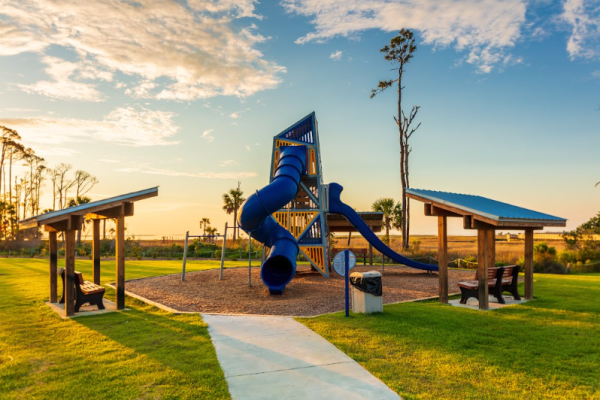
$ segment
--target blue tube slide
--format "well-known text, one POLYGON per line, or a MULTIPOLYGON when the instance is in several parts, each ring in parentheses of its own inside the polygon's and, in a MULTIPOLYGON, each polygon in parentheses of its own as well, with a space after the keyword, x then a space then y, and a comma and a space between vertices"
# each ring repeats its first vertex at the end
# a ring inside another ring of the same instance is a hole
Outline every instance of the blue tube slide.
POLYGON ((387 257, 397 262, 413 268, 430 271, 438 271, 438 266, 421 263, 409 259, 393 251, 380 240, 368 226, 353 209, 341 201, 340 197, 343 190, 342 186, 336 183, 329 183, 329 212, 343 215, 361 234, 367 241, 373 245, 376 249, 387 257))
POLYGON ((286 286, 294 276, 296 269, 296 260, 299 250, 297 243, 293 235, 276 221, 271 215, 295 198, 302 174, 305 174, 307 161, 306 146, 281 146, 280 151, 280 158, 272 182, 268 185, 249 197, 241 206, 238 218, 238 225, 255 239, 271 249, 269 256, 261 266, 261 277, 271 294, 282 294, 286 286))

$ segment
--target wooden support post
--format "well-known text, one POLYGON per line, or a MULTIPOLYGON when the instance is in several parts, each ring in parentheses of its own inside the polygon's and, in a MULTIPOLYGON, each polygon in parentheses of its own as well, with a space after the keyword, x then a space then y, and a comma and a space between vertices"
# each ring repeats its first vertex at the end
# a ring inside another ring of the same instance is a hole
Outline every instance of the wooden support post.
POLYGON ((116 308, 120 310, 125 308, 125 289, 124 285, 125 277, 125 237, 124 233, 125 231, 125 217, 122 211, 121 214, 115 219, 116 223, 116 308))
POLYGON ((65 231, 65 275, 66 281, 64 290, 65 306, 65 316, 73 316, 75 312, 75 302, 76 298, 75 283, 75 277, 74 273, 75 269, 75 230, 65 231))
POLYGON ((478 276, 478 286, 479 308, 481 310, 489 310, 488 287, 488 266, 487 257, 488 251, 487 238, 487 234, 486 230, 478 229, 478 268, 477 272, 478 276))
POLYGON ((529 300, 533 299, 533 243, 534 245, 533 236, 533 230, 525 230, 525 245, 524 256, 525 278, 525 299, 529 300))
POLYGON ((488 270, 490 268, 494 268, 495 266, 495 230, 491 229, 486 231, 487 233, 487 256, 486 258, 488 270))
POLYGON ((49 232, 49 246, 50 266, 49 264, 50 272, 50 303, 57 303, 57 232, 49 232))
POLYGON ((369 265, 373 266, 373 247, 371 243, 369 243, 369 265))
POLYGON ((100 285, 100 219, 93 219, 93 237, 92 244, 93 248, 92 252, 93 256, 93 281, 96 285, 100 285))
POLYGON ((439 288, 439 299, 440 303, 447 304, 448 302, 448 264, 447 241, 447 216, 438 216, 438 244, 439 288))

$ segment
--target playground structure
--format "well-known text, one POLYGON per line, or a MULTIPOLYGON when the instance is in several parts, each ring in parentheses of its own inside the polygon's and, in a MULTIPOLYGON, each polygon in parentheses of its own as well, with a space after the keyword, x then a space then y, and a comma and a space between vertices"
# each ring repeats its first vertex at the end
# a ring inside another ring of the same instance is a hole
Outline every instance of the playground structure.
POLYGON ((341 201, 342 186, 336 183, 324 184, 323 179, 317 120, 313 112, 274 137, 270 169, 270 183, 249 197, 242 206, 238 215, 238 225, 254 239, 264 244, 269 250, 268 256, 261 266, 261 277, 271 294, 282 294, 286 286, 295 275, 297 253, 302 253, 312 266, 324 276, 329 278, 330 266, 329 231, 327 221, 327 213, 343 215, 364 238, 388 258, 411 267, 429 271, 437 271, 439 266, 420 263, 404 257, 392 250, 380 240, 363 220, 358 213, 341 201))

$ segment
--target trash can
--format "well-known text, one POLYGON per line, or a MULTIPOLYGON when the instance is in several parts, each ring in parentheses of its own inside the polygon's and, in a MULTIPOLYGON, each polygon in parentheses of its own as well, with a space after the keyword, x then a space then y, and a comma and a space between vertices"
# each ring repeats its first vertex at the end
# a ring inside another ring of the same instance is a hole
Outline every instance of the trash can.
POLYGON ((383 312, 382 281, 382 275, 376 271, 362 272, 353 272, 350 276, 350 282, 352 286, 352 311, 355 313, 368 313, 383 312))

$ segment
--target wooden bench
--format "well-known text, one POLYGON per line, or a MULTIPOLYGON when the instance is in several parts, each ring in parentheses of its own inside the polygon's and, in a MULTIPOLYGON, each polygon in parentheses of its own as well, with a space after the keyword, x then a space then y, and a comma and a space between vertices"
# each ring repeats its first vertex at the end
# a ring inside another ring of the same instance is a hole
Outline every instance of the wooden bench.
MULTIPOLYGON (((75 312, 79 312, 81 306, 86 303, 97 306, 99 310, 105 309, 103 302, 103 297, 105 292, 105 288, 88 281, 84 281, 83 277, 81 272, 76 271, 74 272, 75 278, 76 295, 75 312)), ((58 268, 58 273, 61 277, 63 284, 63 295, 59 302, 60 303, 65 303, 65 285, 66 283, 65 268, 58 268)))
MULTIPOLYGON (((363 265, 366 265, 366 262, 368 254, 368 249, 364 248, 349 248, 350 251, 355 254, 356 258, 361 257, 363 258, 363 265)), ((331 250, 333 256, 342 251, 347 250, 345 249, 337 249, 335 248, 331 250)))
MULTIPOLYGON (((503 292, 509 292, 513 296, 515 300, 521 300, 517 287, 518 285, 518 275, 520 267, 516 265, 511 265, 511 266, 488 268, 488 286, 489 294, 494 295, 500 304, 505 304, 505 301, 502 295, 503 292)), ((469 297, 476 297, 479 301, 479 293, 478 289, 479 285, 477 271, 474 280, 459 282, 458 285, 461 290, 461 298, 460 303, 465 305, 469 297)))

